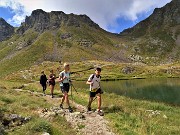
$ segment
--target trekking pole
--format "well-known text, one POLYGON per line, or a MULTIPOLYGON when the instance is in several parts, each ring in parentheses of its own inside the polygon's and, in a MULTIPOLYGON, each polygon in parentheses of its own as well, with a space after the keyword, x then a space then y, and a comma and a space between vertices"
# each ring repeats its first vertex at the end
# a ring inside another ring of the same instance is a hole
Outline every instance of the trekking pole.
POLYGON ((73 101, 73 97, 72 88, 72 84, 71 87, 71 93, 72 103, 73 101))
POLYGON ((93 102, 97 99, 97 95, 93 100, 92 102, 93 102))
POLYGON ((79 94, 77 91, 77 90, 72 83, 71 85, 77 94, 79 94))

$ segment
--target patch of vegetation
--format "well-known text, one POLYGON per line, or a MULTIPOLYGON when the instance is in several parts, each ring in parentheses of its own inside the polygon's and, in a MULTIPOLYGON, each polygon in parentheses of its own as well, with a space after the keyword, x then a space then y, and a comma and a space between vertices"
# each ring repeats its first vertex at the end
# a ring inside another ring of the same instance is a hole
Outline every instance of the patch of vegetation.
MULTIPOLYGON (((180 108, 179 107, 175 107, 169 106, 164 104, 141 100, 134 100, 126 97, 120 96, 113 94, 105 93, 103 96, 103 109, 105 112, 105 117, 109 122, 110 120, 110 125, 114 130, 117 134, 125 134, 123 135, 132 134, 161 134, 165 135, 172 134, 177 134, 180 132, 179 125, 180 127, 180 122, 178 118, 180 112, 180 108), (151 117, 151 113, 148 113, 148 110, 156 110, 160 111, 160 115, 152 115, 151 117)), ((75 101, 86 106, 88 101, 88 93, 86 92, 82 92, 85 90, 81 90, 77 91, 80 92, 80 96, 76 95, 75 96, 75 101)), ((93 107, 96 108, 97 106, 96 102, 94 102, 93 107)))
MULTIPOLYGON (((103 101, 103 105, 102 109, 104 110, 105 114, 105 118, 110 122, 109 125, 113 130, 115 132, 118 134, 125 134, 123 135, 130 134, 161 134, 165 135, 172 134, 178 134, 180 131, 179 127, 180 125, 179 117, 180 109, 178 106, 171 106, 166 104, 154 102, 152 102, 144 100, 132 99, 127 97, 121 96, 111 93, 107 93, 105 92, 102 96, 103 101)), ((85 106, 87 106, 89 94, 88 93, 88 89, 78 89, 79 94, 75 94, 74 93, 73 98, 76 102, 85 106)), ((34 87, 38 92, 40 90, 40 86, 35 83, 30 87, 34 87)), ((96 99, 93 103, 92 107, 95 108, 97 107, 96 99)), ((83 128, 85 126, 83 125, 79 125, 79 128, 83 128)))
MULTIPOLYGON (((102 67, 102 80, 106 81, 109 80, 117 80, 132 79, 153 78, 162 78, 179 77, 180 73, 179 71, 180 67, 179 63, 175 64, 170 64, 158 66, 137 65, 132 64, 130 63, 126 64, 126 63, 121 64, 109 62, 97 61, 88 61, 84 62, 76 62, 70 63, 71 67, 71 71, 75 73, 71 75, 72 79, 78 81, 87 80, 90 74, 94 73, 94 68, 98 66, 102 67), (130 67, 130 69, 134 69, 131 72, 127 71, 129 68, 126 67, 130 67)), ((64 63, 60 64, 57 62, 44 62, 40 64, 33 66, 27 70, 23 71, 17 72, 13 74, 6 76, 5 80, 12 81, 19 80, 26 82, 31 81, 27 79, 29 78, 33 78, 32 81, 39 81, 39 78, 42 70, 43 72, 43 69, 48 76, 51 69, 53 69, 57 77, 59 76, 59 72, 63 70, 63 64, 64 63), (26 71, 30 72, 28 73, 30 74, 26 74, 26 71), (59 70, 56 69, 59 68, 59 70)))
POLYGON ((47 132, 51 134, 52 135, 64 135, 75 134, 75 132, 63 117, 59 116, 55 116, 52 120, 49 120, 45 118, 40 118, 38 112, 37 114, 38 109, 49 108, 53 106, 55 104, 47 102, 43 97, 35 95, 30 94, 32 93, 24 92, 16 92, 15 90, 5 89, 7 90, 1 89, 0 88, 0 92, 4 94, 0 94, 0 107, 1 105, 0 111, 0 115, 3 114, 9 114, 9 113, 22 115, 23 116, 31 116, 32 119, 27 123, 22 126, 18 127, 16 127, 12 130, 8 131, 8 135, 23 135, 25 134, 30 135, 34 134, 35 135, 40 135, 45 132, 47 132))

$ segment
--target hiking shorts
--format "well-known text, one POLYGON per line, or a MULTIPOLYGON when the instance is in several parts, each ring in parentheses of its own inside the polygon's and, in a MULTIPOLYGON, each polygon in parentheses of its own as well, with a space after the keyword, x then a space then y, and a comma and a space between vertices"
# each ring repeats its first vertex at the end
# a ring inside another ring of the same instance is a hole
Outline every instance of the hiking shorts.
POLYGON ((102 94, 103 93, 100 87, 96 92, 91 92, 90 90, 90 97, 94 97, 98 94, 102 94))
POLYGON ((49 87, 50 85, 55 86, 55 82, 56 81, 53 80, 49 81, 49 87))
POLYGON ((67 92, 68 93, 70 88, 70 84, 68 83, 63 83, 63 86, 60 86, 62 93, 67 92))

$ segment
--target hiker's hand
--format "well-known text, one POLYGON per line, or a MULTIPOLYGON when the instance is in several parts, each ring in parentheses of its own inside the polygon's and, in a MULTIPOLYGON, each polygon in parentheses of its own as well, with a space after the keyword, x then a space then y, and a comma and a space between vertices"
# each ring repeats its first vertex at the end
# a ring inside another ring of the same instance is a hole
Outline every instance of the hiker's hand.
POLYGON ((67 78, 65 75, 63 78, 63 80, 67 78))

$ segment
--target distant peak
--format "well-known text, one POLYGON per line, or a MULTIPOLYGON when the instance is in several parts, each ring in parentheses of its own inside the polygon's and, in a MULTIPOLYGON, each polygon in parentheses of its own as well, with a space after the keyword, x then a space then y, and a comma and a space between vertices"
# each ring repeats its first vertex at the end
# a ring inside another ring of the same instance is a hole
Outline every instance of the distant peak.
POLYGON ((0 21, 2 21, 6 22, 5 19, 4 19, 1 17, 0 16, 0 21))
POLYGON ((0 18, 0 25, 8 25, 12 27, 9 23, 7 23, 5 19, 1 17, 0 18))
POLYGON ((62 11, 52 11, 49 13, 56 14, 66 14, 62 11))
POLYGON ((47 13, 43 10, 41 9, 37 9, 33 11, 32 10, 32 15, 36 15, 40 13, 47 13))

